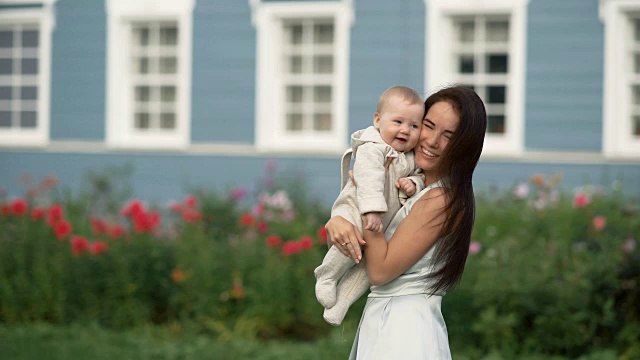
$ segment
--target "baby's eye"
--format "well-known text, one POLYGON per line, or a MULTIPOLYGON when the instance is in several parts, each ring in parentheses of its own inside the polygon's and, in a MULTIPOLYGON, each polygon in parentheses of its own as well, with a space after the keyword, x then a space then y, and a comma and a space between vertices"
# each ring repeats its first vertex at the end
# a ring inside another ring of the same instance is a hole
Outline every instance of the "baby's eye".
POLYGON ((412 128, 417 129, 418 127, 418 125, 414 124, 413 123, 412 128))

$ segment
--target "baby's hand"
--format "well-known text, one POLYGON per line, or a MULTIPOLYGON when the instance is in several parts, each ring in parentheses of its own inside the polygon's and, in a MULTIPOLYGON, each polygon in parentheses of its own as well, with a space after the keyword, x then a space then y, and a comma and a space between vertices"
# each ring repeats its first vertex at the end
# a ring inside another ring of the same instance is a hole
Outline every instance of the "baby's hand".
POLYGON ((413 196, 416 192, 416 186, 414 182, 408 178, 404 177, 406 178, 401 178, 397 181, 395 185, 396 187, 397 188, 401 190, 409 197, 413 196))
POLYGON ((365 229, 371 231, 378 232, 382 232, 383 229, 382 224, 381 217, 380 213, 372 212, 368 213, 367 212, 364 216, 366 220, 366 224, 365 229))

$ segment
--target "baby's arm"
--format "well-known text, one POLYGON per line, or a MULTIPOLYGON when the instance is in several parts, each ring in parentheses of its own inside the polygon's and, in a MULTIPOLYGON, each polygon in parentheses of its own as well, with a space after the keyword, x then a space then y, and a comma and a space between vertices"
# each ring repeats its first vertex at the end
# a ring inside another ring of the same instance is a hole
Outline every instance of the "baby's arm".
POLYGON ((386 173, 385 164, 385 156, 381 149, 373 144, 363 144, 358 148, 357 155, 354 161, 353 176, 357 184, 357 203, 361 215, 365 216, 367 220, 366 229, 370 231, 381 232, 383 229, 381 217, 381 213, 386 212, 387 208, 386 200, 384 196, 384 185, 386 173))
POLYGON ((405 177, 397 180, 395 186, 409 197, 413 196, 416 192, 417 189, 416 184, 413 180, 407 177, 405 177))

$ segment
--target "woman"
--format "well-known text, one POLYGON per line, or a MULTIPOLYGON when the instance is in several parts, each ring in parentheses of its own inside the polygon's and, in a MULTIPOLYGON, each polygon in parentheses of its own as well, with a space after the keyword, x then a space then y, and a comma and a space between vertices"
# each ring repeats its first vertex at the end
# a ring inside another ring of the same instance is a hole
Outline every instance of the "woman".
POLYGON ((396 215, 384 234, 364 231, 364 239, 351 223, 338 216, 331 219, 326 226, 331 242, 347 256, 361 260, 360 244, 364 246, 368 276, 372 286, 352 348, 350 359, 451 359, 446 328, 441 312, 441 300, 446 290, 455 286, 461 278, 468 253, 475 208, 472 184, 472 175, 481 154, 487 122, 484 105, 475 91, 463 86, 452 86, 436 92, 425 101, 425 115, 418 144, 414 149, 416 165, 424 170, 426 188, 410 200, 396 215))

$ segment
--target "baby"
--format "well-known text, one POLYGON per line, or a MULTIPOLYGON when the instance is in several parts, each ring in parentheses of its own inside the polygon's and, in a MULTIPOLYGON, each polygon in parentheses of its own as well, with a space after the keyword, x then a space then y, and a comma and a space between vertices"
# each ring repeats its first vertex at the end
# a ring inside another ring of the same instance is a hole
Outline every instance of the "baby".
MULTIPOLYGON (((362 216, 366 218, 367 230, 383 232, 405 200, 424 187, 424 178, 415 166, 413 150, 419 139, 424 111, 424 104, 422 98, 415 90, 402 86, 395 86, 388 89, 380 96, 377 109, 373 118, 374 125, 362 130, 356 131, 351 137, 351 148, 344 153, 342 160, 342 190, 332 208, 331 217, 338 215, 352 222, 362 234, 362 216), (353 181, 349 181, 348 173, 352 154, 354 158, 353 173, 353 181)), ((340 325, 348 309, 369 287, 364 260, 354 266, 353 260, 345 256, 337 248, 330 248, 321 265, 315 269, 317 300, 325 307, 324 320, 333 325, 340 325), (336 282, 344 275, 338 286, 336 282)))

